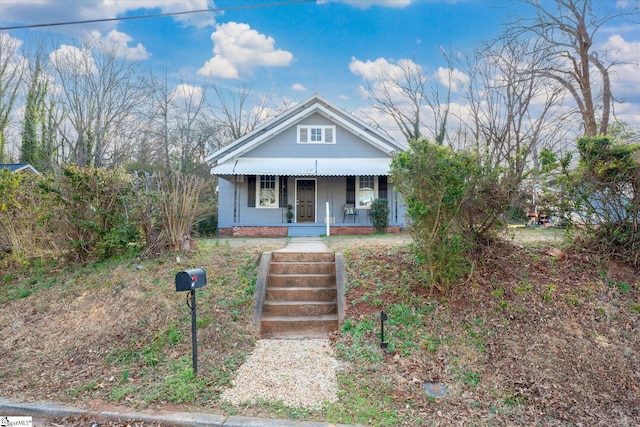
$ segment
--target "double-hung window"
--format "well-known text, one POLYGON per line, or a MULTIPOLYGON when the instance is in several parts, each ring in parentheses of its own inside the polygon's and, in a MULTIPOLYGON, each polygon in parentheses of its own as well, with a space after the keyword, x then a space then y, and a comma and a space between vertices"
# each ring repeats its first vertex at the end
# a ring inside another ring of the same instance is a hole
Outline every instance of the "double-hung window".
POLYGON ((297 143, 302 144, 335 144, 335 125, 297 125, 297 143))
POLYGON ((261 175, 258 184, 258 208, 274 208, 278 207, 277 177, 274 175, 261 175))
POLYGON ((356 180, 356 208, 363 209, 369 209, 374 201, 377 197, 378 190, 377 185, 377 180, 375 176, 358 176, 356 180))

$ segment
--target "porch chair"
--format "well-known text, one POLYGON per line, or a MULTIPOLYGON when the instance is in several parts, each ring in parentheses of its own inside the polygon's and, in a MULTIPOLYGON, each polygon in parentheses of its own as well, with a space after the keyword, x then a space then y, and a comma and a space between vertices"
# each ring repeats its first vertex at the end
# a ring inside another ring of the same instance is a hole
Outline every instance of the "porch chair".
POLYGON ((343 223, 345 223, 348 216, 352 216, 353 217, 353 221, 355 224, 356 220, 356 216, 357 217, 359 213, 358 209, 356 209, 354 204, 345 204, 344 206, 343 223))

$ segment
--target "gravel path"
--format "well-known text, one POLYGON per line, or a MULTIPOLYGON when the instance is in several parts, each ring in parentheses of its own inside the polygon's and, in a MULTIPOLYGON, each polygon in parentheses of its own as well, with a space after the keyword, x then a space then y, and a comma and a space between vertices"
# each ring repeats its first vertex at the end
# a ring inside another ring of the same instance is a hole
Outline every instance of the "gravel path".
POLYGON ((279 402, 286 406, 291 407, 320 408, 324 402, 337 402, 337 378, 336 371, 337 363, 333 350, 328 339, 266 339, 257 341, 257 345, 246 361, 239 369, 232 387, 221 394, 221 400, 237 405, 243 403, 258 403, 262 401, 279 402))

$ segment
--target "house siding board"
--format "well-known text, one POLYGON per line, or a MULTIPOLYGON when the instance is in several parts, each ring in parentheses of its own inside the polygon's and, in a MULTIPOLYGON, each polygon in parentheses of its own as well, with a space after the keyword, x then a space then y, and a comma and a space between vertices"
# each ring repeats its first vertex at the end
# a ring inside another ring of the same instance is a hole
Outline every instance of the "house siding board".
MULTIPOLYGON (((276 208, 264 209, 247 206, 249 180, 245 178, 244 182, 233 183, 225 179, 219 179, 219 209, 218 228, 223 229, 229 229, 236 227, 286 226, 286 208, 276 208)), ((316 177, 316 224, 323 224, 326 211, 326 203, 329 202, 330 211, 329 215, 337 225, 362 226, 371 225, 365 210, 357 217, 355 225, 352 217, 343 222, 343 206, 347 198, 347 189, 345 177, 316 177)), ((389 182, 387 188, 388 201, 390 209, 390 226, 404 227, 404 218, 406 211, 401 197, 393 191, 393 186, 389 182)), ((288 202, 295 206, 295 184, 296 177, 287 177, 288 193, 288 202)), ((297 177, 301 179, 308 179, 308 177, 297 177)))
MULTIPOLYGON (((231 227, 233 225, 234 203, 233 197, 234 193, 234 183, 224 179, 219 179, 218 186, 218 227, 221 228, 231 227)), ((240 186, 242 184, 236 184, 240 186)))
POLYGON ((375 158, 386 157, 386 154, 347 130, 336 125, 335 144, 297 144, 297 125, 332 125, 336 124, 317 113, 300 122, 257 147, 246 154, 247 157, 258 158, 284 157, 291 158, 342 158, 346 157, 365 158, 375 158))

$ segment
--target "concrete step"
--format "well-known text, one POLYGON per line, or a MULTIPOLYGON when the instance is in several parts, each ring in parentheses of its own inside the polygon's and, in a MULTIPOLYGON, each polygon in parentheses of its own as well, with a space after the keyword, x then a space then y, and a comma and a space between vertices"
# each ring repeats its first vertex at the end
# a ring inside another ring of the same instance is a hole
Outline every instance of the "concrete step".
POLYGON ((270 300, 293 301, 329 301, 336 300, 337 296, 337 290, 335 286, 331 287, 318 287, 314 288, 308 287, 267 287, 265 297, 265 302, 270 300))
POLYGON ((313 262, 309 261, 293 262, 275 262, 271 261, 269 273, 272 274, 335 274, 335 262, 313 262))
POLYGON ((335 286, 336 282, 336 278, 335 274, 299 274, 295 275, 287 274, 269 274, 267 281, 267 287, 328 287, 335 286))
POLYGON ((331 262, 335 261, 335 256, 333 252, 285 252, 277 251, 272 253, 272 262, 301 262, 308 261, 327 262, 331 262))
POLYGON ((327 301, 297 301, 275 300, 270 300, 264 302, 262 315, 277 316, 308 316, 329 315, 333 315, 337 313, 337 304, 335 300, 327 301))
POLYGON ((302 336, 308 336, 312 334, 325 333, 327 334, 337 330, 339 325, 337 313, 332 315, 308 316, 275 316, 263 315, 261 322, 261 333, 265 336, 283 336, 289 334, 294 334, 302 336))

